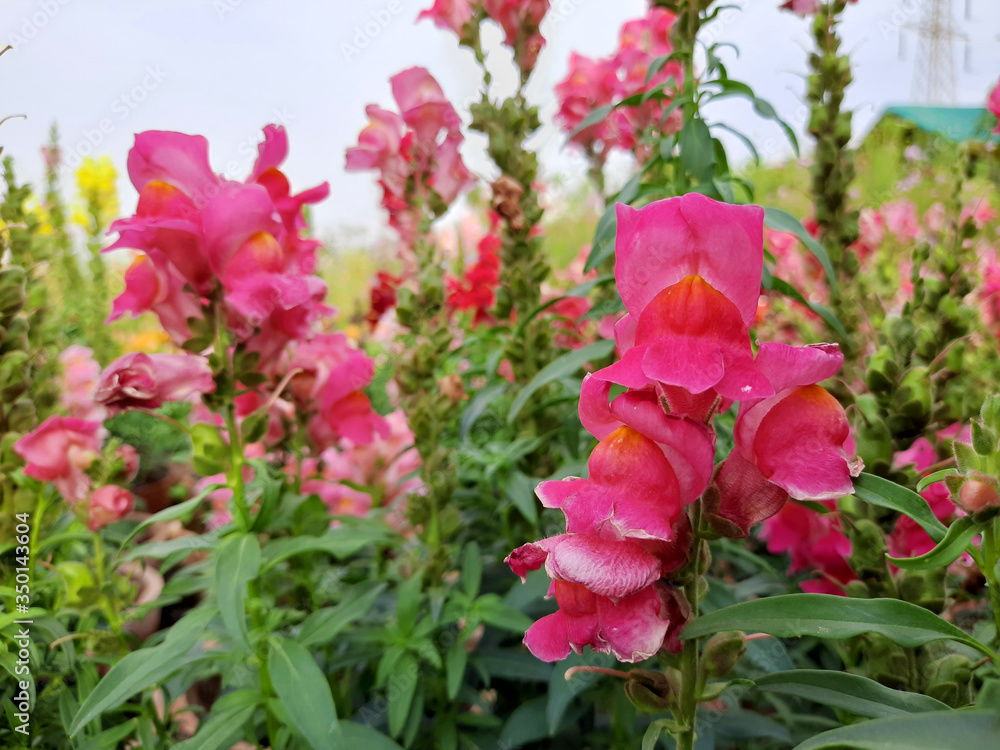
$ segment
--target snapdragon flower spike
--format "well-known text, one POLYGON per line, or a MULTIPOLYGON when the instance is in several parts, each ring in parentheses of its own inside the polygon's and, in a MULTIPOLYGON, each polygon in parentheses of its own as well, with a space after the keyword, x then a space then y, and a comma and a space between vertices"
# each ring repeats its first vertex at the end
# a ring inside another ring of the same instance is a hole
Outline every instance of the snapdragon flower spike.
MULTIPOLYGON (((121 235, 107 250, 128 247, 145 253, 126 274, 126 291, 115 301, 111 321, 129 311, 136 315, 152 309, 176 342, 183 343, 190 335, 187 319, 201 316, 201 303, 221 286, 232 328, 245 340, 259 332, 280 338, 289 327, 288 319, 309 321, 324 311, 325 286, 312 274, 318 242, 300 236, 305 224, 301 209, 326 197, 329 185, 324 184, 293 196, 287 179, 278 167, 288 152, 287 136, 283 127, 268 125, 251 173, 244 183, 215 176, 208 161, 208 144, 204 138, 180 133, 153 131, 138 134, 128 161, 129 175, 140 196, 135 215, 112 224, 111 231, 121 235)), ((288 338, 259 345, 265 349, 283 346, 288 338)))
MULTIPOLYGON (((621 204, 617 205, 616 282, 628 313, 615 326, 615 337, 621 359, 595 375, 599 378, 634 389, 657 387, 673 411, 702 410, 719 399, 740 400, 773 396, 772 386, 755 365, 749 332, 757 311, 763 262, 763 210, 758 207, 727 205, 694 193, 657 202, 637 210, 621 204)), ((693 416, 704 418, 707 414, 691 412, 693 416)))
POLYGON ((843 363, 843 356, 835 343, 798 347, 774 343, 761 344, 757 358, 757 365, 776 391, 772 397, 742 401, 734 429, 735 448, 719 469, 715 482, 718 491, 717 506, 710 509, 716 515, 733 523, 746 535, 750 527, 778 512, 788 496, 800 500, 829 500, 853 493, 852 473, 856 473, 847 459, 845 446, 850 436, 849 424, 842 406, 825 389, 815 384, 835 375, 843 363))

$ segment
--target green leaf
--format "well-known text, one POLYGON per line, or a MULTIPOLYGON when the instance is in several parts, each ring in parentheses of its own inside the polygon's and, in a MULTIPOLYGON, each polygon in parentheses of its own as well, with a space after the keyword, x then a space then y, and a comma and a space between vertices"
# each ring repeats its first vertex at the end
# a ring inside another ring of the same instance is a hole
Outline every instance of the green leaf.
POLYGON ((302 624, 297 640, 305 647, 329 644, 343 629, 368 613, 380 594, 384 591, 386 584, 381 583, 372 587, 367 584, 362 584, 349 590, 337 605, 321 609, 309 615, 302 624))
POLYGON ((134 718, 122 724, 109 728, 83 741, 76 746, 76 750, 105 750, 118 747, 120 741, 135 732, 138 726, 138 719, 134 718))
POLYGON ((275 636, 271 641, 268 667, 271 681, 277 696, 284 706, 291 721, 291 728, 300 736, 309 742, 315 750, 327 750, 347 747, 339 727, 335 706, 327 680, 307 649, 295 641, 275 636))
POLYGON ((715 123, 712 127, 718 127, 723 129, 735 136, 750 152, 756 166, 760 164, 760 156, 755 146, 750 138, 740 131, 722 123, 715 123))
POLYGON ((546 714, 547 697, 542 695, 520 704, 510 715, 500 732, 497 743, 498 747, 511 749, 521 747, 526 744, 543 740, 549 736, 546 714))
POLYGON ((419 665, 415 656, 408 652, 403 654, 397 662, 388 690, 388 716, 390 735, 397 738, 404 728, 417 686, 419 674, 419 665))
POLYGON ((588 651, 583 654, 572 653, 567 659, 557 662, 549 682, 546 715, 550 735, 555 735, 569 706, 575 697, 596 683, 602 677, 594 673, 578 673, 569 680, 565 680, 565 674, 568 669, 575 666, 611 667, 614 661, 610 655, 588 651))
POLYGON ((571 141, 575 136, 590 126, 597 124, 604 120, 611 111, 615 108, 614 105, 607 105, 595 109, 580 122, 567 137, 567 141, 571 141))
POLYGON ((224 541, 218 552, 216 560, 215 581, 216 594, 223 621, 231 636, 249 650, 249 639, 246 621, 245 608, 248 582, 256 578, 260 569, 261 551, 256 536, 252 534, 243 534, 230 537, 224 541))
POLYGON ((514 470, 508 475, 505 487, 507 496, 525 519, 535 525, 538 520, 538 503, 534 489, 537 481, 533 480, 518 470, 514 470))
POLYGON ((420 608, 424 569, 421 569, 404 581, 399 588, 397 597, 397 624, 401 633, 410 634, 415 626, 420 608))
POLYGON ((386 543, 390 540, 389 531, 376 528, 362 528, 341 526, 329 529, 319 536, 284 537, 270 542, 264 547, 262 572, 266 572, 279 563, 294 556, 314 552, 323 552, 332 556, 339 560, 355 554, 370 543, 386 543))
POLYGON ((446 687, 449 700, 455 700, 462 685, 468 659, 468 653, 465 640, 461 635, 447 651, 445 660, 446 670, 446 687))
POLYGON ((909 558, 895 558, 887 555, 888 560, 901 568, 909 570, 923 570, 944 568, 960 556, 974 537, 983 531, 983 525, 978 523, 970 516, 964 516, 951 523, 944 537, 933 549, 922 555, 909 558))
POLYGON ((460 424, 460 435, 463 440, 467 438, 472 427, 487 411, 492 402, 498 397, 503 394, 508 385, 505 381, 485 387, 477 392, 462 413, 460 424))
POLYGON ((137 535, 155 523, 176 520, 188 520, 197 508, 210 493, 226 485, 213 483, 189 500, 176 505, 170 506, 149 517, 136 526, 121 543, 118 555, 120 556, 126 545, 137 535))
POLYGON ((765 265, 762 286, 766 289, 776 291, 801 303, 818 315, 832 328, 845 338, 849 338, 847 331, 837 317, 830 309, 819 303, 809 301, 791 284, 773 275, 765 265))
POLYGON ((590 361, 608 356, 615 349, 615 342, 611 340, 602 340, 578 350, 568 352, 545 366, 519 393, 511 405, 507 420, 510 425, 514 424, 522 409, 531 397, 540 389, 550 383, 573 374, 590 361))
POLYGON ((920 525, 935 542, 940 542, 947 532, 947 528, 937 519, 926 500, 916 493, 889 480, 866 473, 854 479, 855 494, 860 499, 871 504, 897 511, 909 517, 920 525))
POLYGON ((469 596, 475 598, 478 594, 482 577, 482 562, 480 549, 477 543, 473 541, 465 546, 462 574, 462 582, 464 590, 469 596))
POLYGON ((237 739, 244 725, 252 716, 260 700, 260 694, 255 690, 238 690, 223 696, 213 704, 212 709, 206 720, 199 724, 197 732, 193 737, 174 745, 174 750, 216 750, 230 747, 233 740, 237 739))
POLYGON ((695 117, 685 123, 679 135, 680 161, 685 170, 692 175, 703 181, 708 180, 714 175, 716 160, 711 134, 707 125, 701 118, 695 117))
POLYGON ((769 119, 777 123, 782 129, 789 140, 797 157, 800 155, 800 151, 798 141, 794 131, 789 124, 780 117, 769 102, 756 96, 753 100, 754 110, 765 119, 769 119))
POLYGON ((890 689, 868 678, 850 673, 827 670, 798 669, 766 675, 755 680, 758 690, 796 696, 824 705, 844 710, 869 719, 902 714, 949 710, 948 706, 933 698, 921 694, 890 689))
POLYGON ((496 594, 487 594, 477 600, 473 606, 472 611, 490 625, 519 634, 524 634, 534 621, 522 612, 502 602, 496 594))
POLYGON ((958 471, 954 468, 947 468, 932 473, 926 476, 921 478, 916 487, 917 493, 921 492, 929 486, 943 480, 947 477, 957 475, 958 471))
POLYGON ((345 747, 351 747, 360 750, 403 750, 398 744, 388 737, 367 726, 351 722, 344 722, 340 724, 345 747))
POLYGON ((992 652, 973 637, 926 609, 904 601, 889 599, 856 599, 824 594, 790 594, 739 603, 705 615, 691 622, 683 630, 681 638, 690 639, 730 630, 765 633, 780 637, 810 636, 831 639, 844 639, 868 632, 878 633, 905 647, 918 647, 935 640, 950 639, 963 643, 992 657, 992 652))
POLYGON ((136 693, 163 682, 186 663, 184 658, 197 642, 208 622, 214 614, 211 609, 195 609, 172 627, 162 644, 129 653, 113 666, 82 703, 67 730, 71 738, 95 718, 120 705, 136 693))
POLYGON ((812 237, 797 218, 783 210, 773 207, 764 207, 765 214, 764 223, 769 229, 793 234, 805 245, 821 264, 827 276, 828 283, 832 290, 836 290, 838 282, 836 274, 825 248, 812 237))
POLYGON ((617 223, 616 204, 612 202, 605 210, 596 226, 590 253, 585 264, 585 271, 589 271, 595 268, 604 260, 614 254, 617 229, 617 223))
POLYGON ((815 736, 798 745, 794 750, 841 750, 848 748, 861 750, 995 750, 1000 732, 1000 714, 961 710, 963 711, 932 712, 882 718, 833 729, 815 736))

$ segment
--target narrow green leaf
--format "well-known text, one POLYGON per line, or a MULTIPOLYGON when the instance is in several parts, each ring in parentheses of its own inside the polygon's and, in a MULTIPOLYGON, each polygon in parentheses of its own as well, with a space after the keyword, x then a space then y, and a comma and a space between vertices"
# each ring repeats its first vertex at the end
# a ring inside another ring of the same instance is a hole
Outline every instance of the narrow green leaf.
POLYGON ((525 519, 535 525, 538 520, 538 502, 534 491, 537 481, 533 480, 518 470, 512 470, 508 476, 505 485, 506 495, 525 519))
POLYGON ((475 598, 478 595, 482 577, 482 562, 480 549, 477 543, 473 541, 467 544, 465 548, 462 573, 462 582, 464 590, 468 596, 475 598))
POLYGON ((805 245, 821 264, 827 276, 828 283, 832 289, 836 290, 838 282, 835 271, 825 248, 812 237, 799 220, 789 213, 774 207, 765 207, 765 215, 764 224, 770 229, 793 234, 805 245))
POLYGON ((473 606, 472 610, 487 623, 496 627, 518 634, 524 634, 534 621, 522 612, 502 602, 496 594, 487 594, 477 600, 473 606))
POLYGON ((595 109, 582 120, 573 130, 567 138, 567 142, 572 140, 578 134, 590 126, 597 124, 604 120, 610 112, 614 109, 614 105, 607 105, 595 109))
POLYGON ((973 538, 984 530, 982 524, 978 523, 970 516, 964 516, 954 521, 949 527, 944 537, 933 549, 922 555, 909 558, 898 558, 887 556, 888 560, 900 568, 911 570, 941 569, 948 565, 961 555, 973 538))
POLYGON ((416 623, 420 607, 423 581, 424 569, 420 569, 416 574, 412 575, 400 585, 397 597, 397 624, 400 631, 405 634, 411 633, 416 623))
POLYGON ((194 646, 214 613, 211 609, 195 609, 172 627, 162 644, 130 653, 114 665, 81 704, 68 729, 70 737, 74 736, 85 726, 102 714, 119 706, 136 693, 162 682, 186 664, 185 657, 194 646))
POLYGON ((933 698, 921 694, 890 689, 868 678, 850 673, 827 670, 800 669, 764 675, 756 680, 756 686, 759 690, 797 696, 824 705, 842 709, 866 718, 876 718, 901 714, 948 710, 948 706, 933 698))
POLYGON ((396 664, 396 668, 388 690, 388 716, 390 735, 397 738, 404 729, 416 689, 419 675, 419 665, 415 656, 408 652, 403 654, 396 664))
POLYGON ((468 659, 468 653, 466 646, 465 639, 460 636, 448 649, 445 660, 446 670, 446 687, 449 700, 455 700, 462 685, 468 659))
POLYGON ((375 528, 358 528, 341 526, 329 529, 319 536, 284 537, 270 542, 264 547, 262 572, 266 572, 279 563, 294 556, 314 552, 323 552, 332 556, 339 560, 355 554, 369 544, 390 542, 389 531, 375 528))
POLYGON ((937 519, 926 500, 916 493, 889 480, 866 473, 854 479, 855 494, 860 499, 871 504, 897 511, 909 517, 920 525, 935 542, 940 542, 947 532, 947 528, 937 519))
POLYGON ((255 690, 239 690, 223 696, 213 704, 211 712, 203 722, 199 724, 196 734, 192 737, 175 745, 173 750, 217 750, 230 747, 232 742, 239 737, 244 724, 251 718, 259 702, 260 694, 255 690))
POLYGON ((295 641, 275 636, 271 641, 268 668, 274 690, 288 713, 292 729, 316 750, 334 750, 347 747, 339 727, 335 706, 327 680, 307 649, 295 641))
POLYGON ((76 750, 107 750, 110 748, 117 748, 121 740, 131 735, 138 727, 138 719, 134 718, 120 725, 109 728, 85 740, 76 746, 76 750))
POLYGON ((799 744, 794 750, 841 750, 848 748, 861 750, 995 750, 1000 732, 1000 714, 987 712, 961 710, 963 711, 931 712, 882 718, 846 726, 824 732, 799 744))
POLYGON ((701 118, 696 117, 687 121, 682 128, 679 135, 680 155, 680 161, 685 170, 702 181, 710 179, 714 175, 716 160, 711 134, 707 125, 701 118))
POLYGON ((507 382, 500 382, 486 387, 478 391, 462 412, 459 428, 460 435, 463 440, 467 439, 472 427, 487 411, 494 400, 503 394, 508 386, 507 382))
POLYGON ((847 331, 837 317, 830 309, 819 303, 809 301, 791 284, 775 276, 765 267, 767 274, 762 283, 765 289, 774 290, 801 303, 818 315, 832 328, 845 338, 849 338, 847 331))
POLYGON ((344 722, 340 724, 345 746, 359 750, 403 750, 398 744, 388 737, 367 726, 351 722, 344 722))
POLYGON ((791 594, 742 602, 703 616, 687 625, 680 636, 685 640, 730 630, 765 633, 780 637, 810 636, 831 639, 844 639, 868 632, 880 633, 902 647, 917 647, 939 639, 950 639, 963 643, 991 656, 993 652, 970 635, 926 609, 904 601, 889 599, 856 599, 824 594, 791 594))
POLYGON ((248 582, 256 578, 260 569, 261 551, 256 536, 252 534, 242 534, 233 536, 225 540, 216 557, 215 584, 216 594, 223 621, 231 636, 249 650, 249 639, 246 621, 245 608, 248 582))
POLYGON ((916 490, 919 494, 929 486, 935 483, 942 481, 947 477, 957 475, 958 471, 954 468, 947 468, 932 473, 926 476, 921 478, 917 485, 916 490))
POLYGON ((176 505, 170 506, 149 517, 136 526, 121 543, 118 555, 120 556, 128 543, 137 535, 155 523, 177 520, 188 520, 197 508, 211 492, 225 485, 212 483, 197 495, 189 500, 176 505))
POLYGON ((297 640, 305 647, 329 644, 343 629, 368 613, 386 586, 383 582, 373 587, 363 584, 351 589, 337 605, 321 609, 309 615, 302 624, 297 640))
POLYGON ((617 223, 616 204, 612 202, 605 210, 596 226, 590 253, 585 264, 585 271, 589 272, 595 268, 604 260, 614 254, 617 229, 617 223))
POLYGON ((513 401, 507 418, 508 424, 514 424, 522 409, 533 395, 544 386, 561 378, 570 376, 576 372, 585 364, 595 359, 603 358, 613 352, 616 344, 613 340, 600 340, 581 349, 568 352, 547 365, 525 386, 513 401))

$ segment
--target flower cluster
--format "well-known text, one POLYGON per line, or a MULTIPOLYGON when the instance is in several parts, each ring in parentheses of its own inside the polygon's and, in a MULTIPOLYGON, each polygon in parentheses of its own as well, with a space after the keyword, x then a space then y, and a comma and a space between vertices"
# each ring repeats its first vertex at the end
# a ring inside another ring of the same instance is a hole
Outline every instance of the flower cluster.
POLYGON ((95 531, 131 512, 134 502, 131 492, 116 484, 104 484, 107 480, 128 484, 138 473, 138 454, 131 445, 106 444, 107 433, 102 424, 109 412, 99 397, 102 379, 99 366, 89 348, 73 344, 61 353, 59 361, 63 365, 61 403, 66 415, 51 416, 16 442, 13 449, 25 460, 24 474, 41 481, 52 483, 61 496, 86 520, 89 529, 95 531), (96 477, 100 486, 94 487, 96 477))
POLYGON ((498 232, 498 217, 494 216, 491 229, 477 244, 478 257, 475 263, 465 270, 461 279, 446 275, 445 282, 447 292, 446 305, 452 309, 462 311, 474 311, 472 325, 491 321, 490 311, 493 307, 496 299, 496 289, 500 282, 500 259, 499 254, 502 242, 498 232))
POLYGON ((324 311, 325 284, 313 274, 317 242, 303 237, 303 207, 325 198, 329 190, 327 183, 292 196, 288 180, 279 168, 288 153, 287 135, 283 127, 268 125, 250 176, 243 183, 221 178, 210 169, 206 138, 178 133, 153 131, 138 134, 127 161, 130 179, 140 194, 135 215, 115 222, 110 229, 121 235, 107 250, 130 248, 142 251, 125 274, 125 291, 115 300, 110 321, 130 312, 135 316, 152 310, 176 343, 182 344, 193 336, 188 320, 201 318, 207 302, 221 299, 226 326, 240 342, 249 342, 266 363, 291 340, 308 335, 311 322, 324 311))
POLYGON ((435 0, 432 7, 421 12, 417 20, 428 18, 440 28, 453 31, 463 44, 477 44, 479 23, 487 17, 502 27, 505 36, 504 42, 511 50, 523 76, 527 76, 535 66, 539 53, 545 42, 540 32, 540 26, 550 6, 549 0, 435 0))
POLYGON ((589 460, 589 478, 543 482, 536 491, 544 506, 563 510, 567 533, 518 548, 506 560, 519 576, 544 565, 560 610, 536 622, 525 636, 525 643, 537 657, 553 662, 587 646, 630 662, 647 658, 663 647, 676 652, 689 604, 681 591, 660 581, 691 558, 692 535, 745 536, 753 525, 779 512, 789 496, 799 499, 833 499, 854 491, 844 445, 850 433, 843 407, 817 383, 836 374, 843 360, 836 344, 798 347, 765 342, 754 354, 749 330, 757 311, 763 262, 763 212, 759 207, 723 205, 696 193, 635 209, 618 205, 615 278, 627 313, 614 327, 620 360, 584 379, 579 408, 582 425, 600 441, 589 460), (712 416, 739 401, 732 453, 716 468, 712 416), (694 528, 684 508, 700 500, 699 527, 694 528), (609 402, 613 385, 627 389, 609 402))
POLYGON ((434 214, 442 213, 472 182, 472 176, 462 160, 459 147, 464 139, 458 115, 435 80, 425 68, 413 67, 391 78, 392 91, 399 110, 399 114, 371 104, 365 109, 370 122, 360 133, 358 145, 346 151, 346 169, 350 171, 377 170, 380 175, 379 184, 383 191, 383 207, 388 212, 390 225, 396 230, 406 245, 412 247, 416 240, 424 210, 429 208, 434 214))
MULTIPOLYGON (((655 59, 670 55, 673 51, 670 35, 676 16, 664 8, 653 8, 642 18, 626 22, 621 29, 618 49, 608 57, 593 59, 574 53, 570 57, 568 75, 555 86, 559 109, 555 117, 561 128, 570 134, 596 109, 616 103, 630 96, 673 81, 670 90, 676 90, 683 79, 683 69, 677 60, 664 64, 653 77, 647 81, 650 66, 655 59)), ((680 126, 679 111, 664 121, 664 114, 670 103, 670 91, 662 98, 652 98, 641 105, 616 108, 598 123, 582 129, 571 139, 601 164, 613 148, 629 151, 636 150, 644 130, 653 127, 664 133, 675 132, 680 126)), ((637 157, 642 158, 644 151, 640 148, 637 157)))

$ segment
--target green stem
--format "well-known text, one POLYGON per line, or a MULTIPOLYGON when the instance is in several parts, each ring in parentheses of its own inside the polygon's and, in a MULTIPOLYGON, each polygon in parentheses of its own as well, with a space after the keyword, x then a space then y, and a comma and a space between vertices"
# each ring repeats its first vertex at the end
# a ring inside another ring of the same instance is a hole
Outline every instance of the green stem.
POLYGON ((226 427, 229 435, 230 453, 230 465, 227 475, 228 485, 233 491, 233 504, 236 522, 241 531, 247 531, 250 526, 249 510, 247 506, 243 474, 244 458, 239 427, 236 420, 234 403, 230 402, 225 407, 225 417, 226 427))
MULTIPOLYGON (((700 639, 692 639, 685 642, 681 657, 680 667, 682 678, 681 695, 679 701, 677 718, 681 728, 677 737, 677 750, 693 750, 696 737, 695 730, 700 681, 700 639)), ((685 586, 685 593, 691 609, 691 621, 695 620, 699 613, 699 590, 702 574, 703 545, 706 543, 698 537, 701 520, 702 503, 700 499, 691 506, 691 523, 694 535, 692 567, 691 574, 685 586)))

